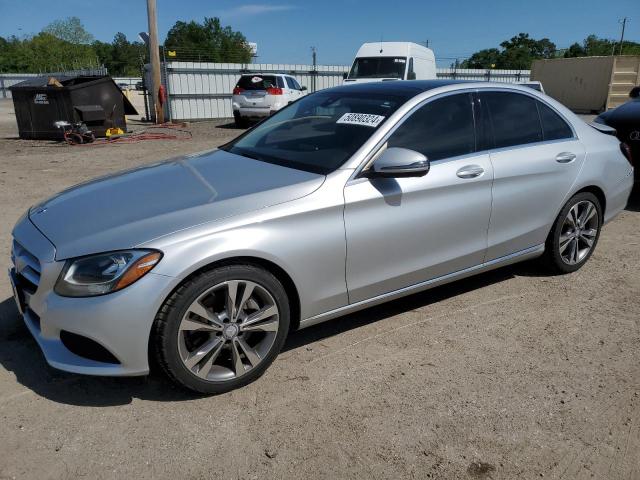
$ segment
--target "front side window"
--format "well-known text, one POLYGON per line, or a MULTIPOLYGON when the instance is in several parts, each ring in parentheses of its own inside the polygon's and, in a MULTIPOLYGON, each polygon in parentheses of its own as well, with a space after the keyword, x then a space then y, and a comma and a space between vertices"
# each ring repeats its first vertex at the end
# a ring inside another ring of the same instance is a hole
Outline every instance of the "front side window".
POLYGON ((406 57, 362 57, 355 60, 348 77, 349 79, 368 78, 390 78, 403 79, 407 61, 406 57))
POLYGON ((570 126, 552 109, 543 103, 538 101, 538 107, 542 124, 544 140, 556 140, 573 138, 573 132, 570 126))
POLYGON ((296 85, 295 87, 294 80, 290 77, 285 77, 288 88, 292 89, 296 89, 297 91, 296 85))
POLYGON ((476 143, 471 94, 464 93, 446 96, 429 102, 411 115, 408 119, 401 124, 388 140, 388 147, 402 147, 417 151, 424 155, 431 161, 472 153, 476 150, 476 143))
POLYGON ((242 136, 221 148, 227 151, 258 160, 316 173, 327 174, 343 165, 407 98, 399 96, 351 92, 347 90, 333 93, 321 92, 306 96, 280 111, 242 136))
POLYGON ((480 96, 481 102, 485 104, 488 110, 490 124, 494 140, 494 148, 500 148, 527 144, 542 141, 543 135, 535 99, 523 94, 507 92, 482 92, 480 96))

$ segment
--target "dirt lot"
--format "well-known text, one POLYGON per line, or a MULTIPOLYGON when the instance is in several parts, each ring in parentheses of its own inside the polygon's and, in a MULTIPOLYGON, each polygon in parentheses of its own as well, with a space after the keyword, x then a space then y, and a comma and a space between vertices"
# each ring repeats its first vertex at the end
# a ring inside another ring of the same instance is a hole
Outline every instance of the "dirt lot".
MULTIPOLYGON (((101 379, 67 374, 50 369, 14 308, 7 279, 0 280, 0 478, 383 478, 492 478, 561 478, 640 479, 640 196, 635 194, 627 210, 605 228, 594 256, 582 271, 566 276, 548 276, 533 263, 510 267, 394 302, 293 334, 279 358, 258 383, 219 397, 197 398, 174 388, 161 378, 101 379)), ((0 267, 8 267, 11 226, 28 206, 68 186, 105 173, 218 145, 240 132, 213 122, 192 125, 194 140, 100 147, 75 147, 18 140, 10 103, 0 103, 0 267)))

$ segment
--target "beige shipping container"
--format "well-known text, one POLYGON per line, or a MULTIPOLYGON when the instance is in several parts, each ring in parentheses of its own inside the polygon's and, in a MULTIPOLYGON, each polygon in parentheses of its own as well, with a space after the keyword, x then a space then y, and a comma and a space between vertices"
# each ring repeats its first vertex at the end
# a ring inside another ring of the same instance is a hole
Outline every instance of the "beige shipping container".
POLYGON ((533 62, 531 73, 531 80, 540 81, 546 93, 576 112, 599 112, 616 107, 627 101, 629 91, 635 86, 640 84, 640 56, 609 56, 605 57, 592 57, 562 58, 546 60, 537 60, 533 62))

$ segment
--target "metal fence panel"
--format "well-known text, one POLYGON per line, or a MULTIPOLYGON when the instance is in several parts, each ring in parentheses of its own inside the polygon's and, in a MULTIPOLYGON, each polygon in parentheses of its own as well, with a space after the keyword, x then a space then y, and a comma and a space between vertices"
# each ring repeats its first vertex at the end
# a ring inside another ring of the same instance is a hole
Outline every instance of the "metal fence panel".
POLYGON ((12 98, 11 92, 8 88, 27 79, 39 76, 38 74, 0 74, 0 98, 12 98))
POLYGON ((349 68, 345 66, 319 66, 292 64, 245 64, 186 62, 168 62, 162 66, 163 80, 169 97, 166 115, 173 120, 199 120, 215 118, 229 118, 233 116, 231 101, 233 89, 241 75, 245 73, 282 73, 289 74, 310 91, 318 90, 340 85, 343 79, 343 74, 349 68))
MULTIPOLYGON (((349 66, 343 65, 317 65, 285 64, 249 64, 186 62, 166 62, 161 68, 162 80, 169 97, 166 109, 166 117, 173 120, 200 120, 218 118, 229 118, 233 116, 231 101, 233 89, 242 73, 284 73, 292 76, 310 92, 341 85, 343 81, 343 73, 348 72, 349 66)), ((527 81, 531 78, 529 70, 495 70, 439 68, 436 76, 441 79, 453 79, 515 83, 527 81)), ((21 81, 42 74, 0 74, 0 98, 12 98, 8 87, 21 81)), ((114 81, 132 86, 142 79, 135 77, 115 77, 114 81)), ((66 72, 68 74, 106 74, 106 68, 88 71, 66 72)), ((149 85, 148 65, 146 73, 146 84, 149 85)))
MULTIPOLYGON (((166 116, 173 120, 200 120, 216 118, 231 118, 233 114, 231 102, 233 89, 240 76, 245 73, 282 73, 291 75, 302 85, 307 87, 310 92, 341 85, 343 81, 343 73, 348 72, 349 66, 343 65, 317 66, 293 64, 244 64, 189 62, 168 62, 162 65, 163 82, 168 93, 166 116)), ((443 79, 453 79, 504 82, 514 83, 528 81, 530 73, 528 70, 495 70, 439 68, 436 77, 443 79)))
POLYGON ((486 81, 509 83, 516 83, 530 81, 530 70, 501 70, 469 69, 437 68, 437 77, 440 79, 454 79, 463 80, 486 81))

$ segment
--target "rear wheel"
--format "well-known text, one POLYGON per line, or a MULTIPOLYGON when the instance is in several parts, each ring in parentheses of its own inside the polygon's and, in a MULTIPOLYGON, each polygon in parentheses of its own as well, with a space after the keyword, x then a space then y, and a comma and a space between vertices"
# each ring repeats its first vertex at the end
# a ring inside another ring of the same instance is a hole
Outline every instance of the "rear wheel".
POLYGON ((548 265, 555 271, 561 273, 567 273, 576 271, 584 265, 593 253, 599 238, 603 217, 600 203, 596 196, 588 192, 582 192, 571 198, 564 207, 557 218, 547 240, 545 254, 548 265))
POLYGON ((234 113, 234 122, 236 127, 241 128, 247 128, 248 124, 247 120, 238 114, 234 113))
POLYGON ((269 272, 250 265, 236 265, 222 267, 201 274, 185 283, 166 301, 156 319, 152 341, 158 363, 172 380, 184 387, 202 393, 221 393, 246 385, 261 376, 278 354, 287 336, 290 321, 287 295, 281 283, 269 272))

